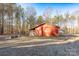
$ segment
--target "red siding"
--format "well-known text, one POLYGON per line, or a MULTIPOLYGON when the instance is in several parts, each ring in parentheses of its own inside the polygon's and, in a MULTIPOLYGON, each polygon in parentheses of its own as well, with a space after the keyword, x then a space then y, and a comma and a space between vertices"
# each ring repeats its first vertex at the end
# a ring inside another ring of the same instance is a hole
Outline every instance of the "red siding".
POLYGON ((45 24, 40 26, 36 28, 35 27, 35 31, 38 36, 56 36, 60 33, 58 32, 60 27, 56 26, 52 25, 54 26, 51 25, 45 24))

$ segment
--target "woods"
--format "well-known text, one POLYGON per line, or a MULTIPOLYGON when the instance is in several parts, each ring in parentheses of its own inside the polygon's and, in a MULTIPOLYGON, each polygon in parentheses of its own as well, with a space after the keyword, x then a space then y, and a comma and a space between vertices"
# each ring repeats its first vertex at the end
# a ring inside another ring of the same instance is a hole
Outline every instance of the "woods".
MULTIPOLYGON (((74 33, 79 33, 79 32, 78 29, 79 31, 78 25, 79 27, 78 21, 79 23, 79 16, 78 15, 68 14, 70 13, 66 13, 63 15, 59 13, 61 12, 57 12, 57 15, 53 16, 52 17, 53 12, 53 8, 49 7, 45 8, 44 12, 43 10, 44 13, 43 14, 38 16, 37 13, 37 12, 36 8, 32 6, 28 6, 24 9, 22 6, 15 3, 7 3, 9 4, 5 3, 1 3, 3 4, 0 4, 0 35, 11 35, 15 34, 20 35, 25 35, 25 34, 29 35, 29 29, 33 28, 34 27, 39 24, 44 23, 44 22, 49 24, 52 25, 56 25, 60 26, 60 27, 63 32, 64 33, 71 34, 69 33, 74 34, 72 33, 76 34, 74 33), (77 22, 76 23, 72 25, 73 22, 77 22)), ((75 12, 75 13, 79 13, 77 12, 79 11, 75 12)))

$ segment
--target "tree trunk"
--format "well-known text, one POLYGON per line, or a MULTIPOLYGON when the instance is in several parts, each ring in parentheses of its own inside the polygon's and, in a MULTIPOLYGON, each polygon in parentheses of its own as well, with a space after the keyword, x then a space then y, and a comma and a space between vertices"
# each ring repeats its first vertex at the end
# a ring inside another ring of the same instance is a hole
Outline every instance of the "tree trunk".
MULTIPOLYGON (((4 10, 2 13, 2 23, 1 34, 4 34, 4 10)), ((4 9, 4 8, 3 7, 3 9, 4 9)))

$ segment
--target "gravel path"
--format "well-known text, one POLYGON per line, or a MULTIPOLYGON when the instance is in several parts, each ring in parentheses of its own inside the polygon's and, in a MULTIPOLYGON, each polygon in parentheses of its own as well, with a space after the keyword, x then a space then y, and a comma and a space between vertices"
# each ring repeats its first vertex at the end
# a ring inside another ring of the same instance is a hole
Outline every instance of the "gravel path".
POLYGON ((79 37, 70 38, 67 40, 63 40, 63 38, 61 38, 57 39, 57 38, 48 39, 42 38, 44 39, 34 39, 36 38, 30 39, 26 37, 22 37, 20 38, 13 39, 9 40, 6 40, 0 41, 0 56, 79 56, 79 37), (60 39, 62 40, 59 40, 60 39))
POLYGON ((8 47, 0 48, 0 55, 3 56, 75 56, 79 55, 79 42, 73 42, 75 43, 70 43, 58 45, 53 45, 41 46, 37 47, 39 46, 35 47, 23 47, 19 48, 15 47, 17 48, 13 47, 8 47))

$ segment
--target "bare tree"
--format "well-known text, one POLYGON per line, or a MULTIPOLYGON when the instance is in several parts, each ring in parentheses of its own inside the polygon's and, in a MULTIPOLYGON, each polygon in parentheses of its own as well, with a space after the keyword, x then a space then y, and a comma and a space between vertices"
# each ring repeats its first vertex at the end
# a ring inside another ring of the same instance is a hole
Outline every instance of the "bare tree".
POLYGON ((36 11, 34 7, 30 6, 29 5, 26 9, 26 13, 27 21, 29 25, 29 28, 31 28, 35 26, 35 21, 36 11))
POLYGON ((52 10, 54 10, 50 7, 46 8, 43 14, 43 16, 45 20, 46 23, 52 24, 52 22, 50 22, 51 14, 52 16, 52 10))
POLYGON ((5 11, 5 7, 6 5, 2 3, 1 5, 0 3, 0 9, 1 21, 1 34, 4 34, 4 21, 5 11))

